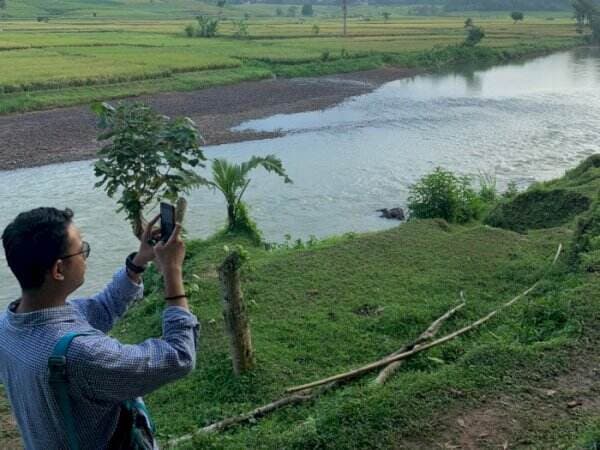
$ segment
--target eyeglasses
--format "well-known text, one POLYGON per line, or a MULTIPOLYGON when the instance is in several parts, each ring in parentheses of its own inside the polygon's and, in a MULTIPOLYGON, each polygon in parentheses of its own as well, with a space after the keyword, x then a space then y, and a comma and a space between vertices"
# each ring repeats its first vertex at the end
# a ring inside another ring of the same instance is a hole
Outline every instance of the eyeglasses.
POLYGON ((85 241, 82 241, 82 246, 80 251, 76 253, 62 256, 59 257, 59 259, 64 259, 68 258, 82 254, 85 260, 89 257, 91 250, 89 243, 85 241))

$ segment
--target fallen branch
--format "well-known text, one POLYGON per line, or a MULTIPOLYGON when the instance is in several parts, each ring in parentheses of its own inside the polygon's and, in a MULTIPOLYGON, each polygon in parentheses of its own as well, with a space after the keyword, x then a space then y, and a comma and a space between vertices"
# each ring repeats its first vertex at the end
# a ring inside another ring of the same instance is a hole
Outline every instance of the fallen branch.
POLYGON ((175 447, 183 442, 192 440, 195 435, 206 433, 213 433, 222 431, 235 425, 246 422, 251 422, 275 410, 289 405, 307 402, 319 396, 325 392, 334 388, 338 384, 334 382, 323 386, 320 390, 312 391, 300 392, 284 397, 266 405, 257 408, 247 413, 237 416, 228 418, 199 429, 193 433, 168 441, 166 447, 175 447))
MULTIPOLYGON (((467 304, 463 302, 450 310, 436 320, 413 342, 404 346, 399 350, 391 354, 390 356, 395 356, 406 352, 412 350, 433 339, 445 321, 447 320, 459 310, 467 304)), ((397 361, 390 364, 382 370, 372 384, 379 385, 384 384, 391 375, 398 370, 398 368, 402 365, 403 361, 397 361)))
MULTIPOLYGON (((314 382, 286 389, 285 392, 291 393, 308 389, 325 384, 333 382, 348 381, 369 372, 386 366, 391 363, 405 359, 415 354, 449 341, 478 327, 489 320, 504 309, 510 306, 523 297, 527 295, 537 287, 542 279, 542 277, 529 288, 487 315, 467 326, 455 332, 436 340, 399 354, 387 357, 357 369, 344 373, 336 375, 314 382)), ((559 246, 551 266, 555 264, 562 250, 562 244, 559 246)))

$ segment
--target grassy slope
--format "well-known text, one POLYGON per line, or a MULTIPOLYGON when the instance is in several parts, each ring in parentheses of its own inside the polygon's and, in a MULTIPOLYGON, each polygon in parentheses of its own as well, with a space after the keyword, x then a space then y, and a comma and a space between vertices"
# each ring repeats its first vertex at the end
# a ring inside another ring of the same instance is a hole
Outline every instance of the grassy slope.
MULTIPOLYGON (((308 381, 365 363, 391 352, 425 328, 429 322, 457 301, 459 290, 464 290, 470 304, 447 328, 452 330, 482 315, 532 283, 541 274, 558 242, 568 242, 570 232, 562 228, 522 235, 480 226, 443 228, 435 221, 415 222, 390 231, 322 243, 315 248, 267 253, 254 249, 252 269, 246 272, 244 287, 252 318, 253 336, 260 367, 252 374, 237 380, 231 377, 226 342, 222 334, 215 264, 221 257, 223 241, 197 242, 191 245, 187 273, 195 272, 202 278, 200 293, 191 302, 204 327, 197 371, 189 378, 149 396, 149 404, 158 423, 161 436, 176 435, 221 418, 245 411, 276 398, 288 386, 308 381), (360 315, 360 311, 378 311, 375 315, 360 315)), ((531 299, 511 309, 484 329, 413 359, 402 373, 383 388, 374 391, 361 382, 324 396, 316 405, 289 409, 273 415, 254 427, 242 427, 235 432, 200 442, 219 448, 307 448, 363 448, 377 441, 380 448, 391 448, 400 435, 427 433, 428 418, 442 405, 456 404, 451 392, 458 389, 470 393, 468 403, 494 390, 510 391, 512 385, 534 374, 543 377, 560 369, 568 347, 580 334, 585 318, 597 316, 598 310, 586 300, 600 292, 591 275, 567 275, 556 269, 531 299)), ((145 305, 135 309, 116 331, 116 335, 133 343, 149 335, 160 335, 159 304, 152 295, 145 305)))
MULTIPOLYGON (((349 369, 388 354, 422 331, 433 319, 457 302, 459 291, 464 290, 469 304, 445 329, 453 330, 483 315, 535 281, 543 274, 558 243, 567 243, 572 235, 568 227, 520 234, 476 225, 448 228, 436 221, 417 221, 386 232, 345 237, 323 242, 312 248, 269 252, 251 249, 251 265, 245 273, 244 288, 252 319, 253 338, 258 358, 258 370, 236 381, 231 375, 226 342, 223 336, 215 265, 222 257, 224 239, 191 243, 186 273, 200 276, 200 290, 192 299, 192 308, 202 321, 203 335, 197 370, 189 377, 148 397, 162 437, 184 433, 221 418, 244 412, 278 397, 284 388, 349 369)), ((563 371, 565 362, 579 338, 591 338, 590 328, 599 317, 600 307, 588 299, 599 297, 600 287, 596 275, 565 272, 562 260, 530 298, 510 309, 482 329, 412 359, 398 376, 381 389, 369 388, 368 378, 321 397, 315 405, 285 409, 251 427, 242 427, 224 435, 200 439, 194 444, 217 448, 392 448, 404 437, 430 434, 429 421, 442 407, 467 407, 491 392, 516 393, 524 383, 563 371), (466 399, 456 399, 452 392, 468 392, 466 399)), ((141 306, 132 310, 114 334, 132 342, 160 333, 160 302, 156 292, 141 306)), ((562 424, 561 439, 573 439, 581 425, 575 420, 562 424)), ((158 288, 151 277, 147 281, 150 290, 158 288)), ((594 171, 594 178, 586 180, 595 185, 599 174, 594 171)))
POLYGON ((388 64, 427 69, 436 69, 469 62, 495 63, 532 54, 572 47, 581 43, 581 37, 576 34, 571 20, 565 19, 550 22, 532 17, 526 24, 513 25, 509 19, 483 19, 479 22, 486 30, 487 36, 481 48, 470 51, 445 51, 443 47, 462 42, 465 33, 462 18, 395 19, 389 22, 352 20, 349 26, 350 37, 340 37, 340 22, 319 16, 305 21, 287 18, 251 19, 248 25, 250 39, 233 39, 234 28, 231 22, 222 22, 219 38, 211 39, 187 38, 182 35, 187 20, 171 20, 151 21, 106 19, 90 20, 52 20, 48 25, 18 20, 2 23, 0 79, 0 113, 5 113, 84 103, 98 99, 114 98, 165 91, 200 89, 209 85, 226 84, 275 76, 294 77, 371 69, 388 64), (320 24, 319 36, 313 35, 313 23, 320 24))
MULTIPOLYGON (((325 395, 312 404, 282 410, 252 426, 243 426, 216 436, 198 438, 189 448, 336 448, 398 448, 404 439, 427 439, 436 431, 434 418, 452 409, 466 410, 477 405, 482 398, 499 393, 515 399, 531 383, 568 370, 567 362, 580 343, 596 339, 595 325, 600 317, 600 305, 592 300, 600 297, 598 275, 565 271, 564 259, 549 273, 545 272, 558 243, 568 243, 572 234, 569 226, 520 234, 475 224, 449 227, 442 221, 415 221, 384 232, 340 237, 299 249, 262 250, 243 240, 220 237, 189 243, 185 271, 188 282, 200 285, 191 298, 191 307, 201 320, 202 330, 197 369, 188 378, 164 387, 146 398, 162 439, 182 434, 225 417, 244 412, 279 397, 286 387, 350 369, 388 354, 419 334, 432 320, 458 302, 459 292, 464 291, 469 304, 441 332, 449 332, 487 313, 544 275, 544 281, 529 298, 508 309, 481 329, 413 358, 396 377, 377 390, 368 386, 370 376, 325 395), (249 249, 251 260, 244 272, 243 288, 250 313, 258 366, 254 372, 239 379, 232 377, 226 341, 223 334, 216 266, 223 256, 223 245, 242 242, 249 249)), ((161 334, 160 317, 163 306, 157 274, 146 275, 147 298, 131 309, 114 330, 114 336, 131 343, 161 334)), ((539 425, 547 448, 567 448, 578 439, 589 439, 598 428, 598 420, 590 414, 567 420, 550 418, 539 425)), ((580 190, 596 186, 600 174, 597 169, 580 177, 580 190)), ((596 345, 586 349, 595 354, 596 345)))

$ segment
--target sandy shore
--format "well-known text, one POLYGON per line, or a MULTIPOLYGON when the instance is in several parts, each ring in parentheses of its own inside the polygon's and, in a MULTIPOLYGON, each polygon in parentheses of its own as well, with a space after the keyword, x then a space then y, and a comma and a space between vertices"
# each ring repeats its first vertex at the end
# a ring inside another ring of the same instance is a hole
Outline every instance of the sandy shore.
MULTIPOLYGON (((367 93, 387 82, 416 75, 418 71, 398 68, 385 68, 355 73, 303 79, 283 79, 248 82, 190 92, 168 93, 135 98, 150 104, 161 113, 171 116, 189 116, 196 122, 208 145, 212 145, 272 137, 273 133, 231 132, 231 128, 245 121, 277 114, 319 110, 336 104, 349 97, 367 93)), ((94 158, 99 146, 95 139, 98 133, 95 117, 87 105, 20 114, 0 116, 0 170, 6 170, 94 158)))

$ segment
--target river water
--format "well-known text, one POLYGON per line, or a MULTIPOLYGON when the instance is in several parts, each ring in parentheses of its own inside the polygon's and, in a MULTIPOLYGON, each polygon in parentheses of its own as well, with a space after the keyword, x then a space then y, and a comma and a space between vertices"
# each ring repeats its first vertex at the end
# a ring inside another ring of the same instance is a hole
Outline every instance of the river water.
MULTIPOLYGON (((260 228, 268 241, 282 241, 287 233, 295 238, 322 237, 344 233, 385 229, 398 224, 378 217, 377 208, 404 206, 410 184, 439 165, 465 175, 494 174, 501 189, 511 180, 523 187, 536 180, 547 180, 558 176, 598 149, 600 138, 600 50, 581 49, 538 58, 527 62, 479 70, 420 76, 388 83, 369 94, 351 98, 336 106, 322 111, 275 116, 242 124, 237 128, 287 132, 280 138, 208 147, 204 151, 209 158, 225 156, 233 161, 244 161, 252 155, 274 154, 281 158, 295 184, 285 185, 279 177, 256 170, 245 197, 260 228)), ((77 224, 92 247, 86 282, 79 294, 88 294, 98 290, 136 244, 122 215, 114 213, 116 203, 94 187, 93 170, 89 161, 0 172, 0 228, 4 228, 18 212, 42 205, 73 208, 77 224)), ((189 197, 189 211, 185 225, 192 237, 206 237, 225 224, 225 202, 218 194, 202 188, 189 197)), ((0 254, 0 308, 18 295, 18 287, 0 254)))

